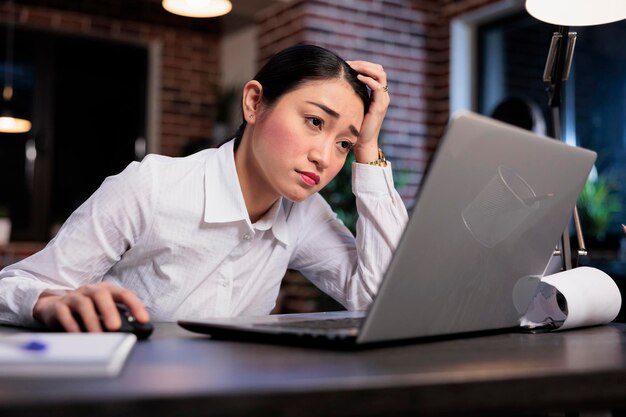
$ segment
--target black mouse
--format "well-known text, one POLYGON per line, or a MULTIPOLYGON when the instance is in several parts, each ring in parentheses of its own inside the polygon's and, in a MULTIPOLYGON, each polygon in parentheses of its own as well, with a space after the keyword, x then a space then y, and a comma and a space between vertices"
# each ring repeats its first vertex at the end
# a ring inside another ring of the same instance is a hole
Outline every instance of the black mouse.
MULTIPOLYGON (((139 340, 144 340, 148 338, 152 333, 154 329, 153 325, 149 322, 143 324, 136 321, 135 317, 132 314, 126 305, 120 303, 116 303, 116 306, 121 318, 122 324, 120 329, 116 330, 116 332, 120 332, 131 333, 135 334, 139 340)), ((104 325, 101 321, 102 328, 105 329, 104 325)))
MULTIPOLYGON (((121 303, 115 303, 116 307, 120 316, 122 324, 120 328, 111 332, 118 332, 131 333, 135 334, 138 340, 146 340, 152 333, 154 328, 150 322, 142 324, 137 321, 130 311, 127 306, 121 303)), ((87 331, 82 321, 79 316, 75 314, 74 317, 78 323, 82 331, 87 331)), ((105 332, 109 332, 106 328, 102 318, 100 318, 100 323, 102 328, 105 332)))

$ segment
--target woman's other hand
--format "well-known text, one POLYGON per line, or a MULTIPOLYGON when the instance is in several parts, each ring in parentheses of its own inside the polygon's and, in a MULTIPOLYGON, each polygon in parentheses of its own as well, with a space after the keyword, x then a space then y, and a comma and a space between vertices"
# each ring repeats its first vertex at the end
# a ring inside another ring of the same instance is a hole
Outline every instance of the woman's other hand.
POLYGON ((356 144, 354 149, 356 161, 362 163, 366 163, 374 161, 378 159, 378 139, 380 131, 390 100, 387 88, 387 75, 382 65, 366 61, 346 61, 353 69, 359 73, 358 78, 371 89, 371 101, 368 113, 365 116, 360 131, 360 136, 356 144))

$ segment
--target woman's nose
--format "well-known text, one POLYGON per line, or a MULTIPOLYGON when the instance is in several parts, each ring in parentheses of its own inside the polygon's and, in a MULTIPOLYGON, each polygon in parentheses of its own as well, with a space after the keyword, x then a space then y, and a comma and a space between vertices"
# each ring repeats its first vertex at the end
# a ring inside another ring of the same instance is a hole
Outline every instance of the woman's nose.
POLYGON ((309 152, 309 160, 317 165, 319 169, 324 169, 329 166, 332 153, 332 141, 320 141, 317 145, 312 147, 309 152))

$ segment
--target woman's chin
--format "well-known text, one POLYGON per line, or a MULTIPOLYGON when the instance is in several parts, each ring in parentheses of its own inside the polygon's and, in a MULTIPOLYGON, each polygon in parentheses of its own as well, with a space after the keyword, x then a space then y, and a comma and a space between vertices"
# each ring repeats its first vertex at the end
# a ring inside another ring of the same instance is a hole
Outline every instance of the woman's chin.
POLYGON ((289 200, 297 203, 305 200, 317 191, 311 189, 309 190, 298 190, 294 192, 290 192, 282 195, 284 196, 284 197, 289 200))

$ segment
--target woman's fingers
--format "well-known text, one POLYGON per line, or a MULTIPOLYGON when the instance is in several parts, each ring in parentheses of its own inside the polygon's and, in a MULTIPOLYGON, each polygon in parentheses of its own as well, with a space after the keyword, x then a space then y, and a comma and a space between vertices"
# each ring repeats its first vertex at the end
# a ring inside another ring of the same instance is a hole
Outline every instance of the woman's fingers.
POLYGON ((81 321, 85 331, 92 332, 101 332, 102 328, 100 324, 100 320, 99 315, 94 304, 92 296, 94 295, 93 289, 89 287, 87 288, 83 287, 78 290, 68 294, 67 298, 68 300, 67 304, 75 315, 77 320, 81 321))
POLYGON ((53 329, 59 327, 68 332, 81 332, 81 329, 74 316, 71 309, 66 303, 61 302, 57 302, 50 306, 52 311, 48 314, 44 314, 44 324, 49 328, 53 329))
POLYGON ((388 93, 387 79, 387 75, 382 65, 373 63, 366 61, 347 61, 352 68, 359 73, 357 76, 359 80, 368 86, 372 92, 370 107, 369 113, 373 113, 377 119, 373 124, 376 125, 379 121, 381 125, 391 98, 388 93))
POLYGON ((354 70, 361 74, 369 76, 374 79, 382 83, 386 83, 386 75, 383 65, 367 61, 359 60, 355 60, 353 61, 346 61, 354 70))
POLYGON ((149 321, 149 315, 143 304, 133 292, 127 289, 111 284, 105 282, 91 286, 86 286, 89 297, 93 300, 105 326, 109 330, 117 330, 121 325, 121 321, 117 307, 114 305, 119 302, 127 306, 134 317, 141 323, 145 323, 149 321))
POLYGON ((124 288, 111 285, 112 289, 111 288, 112 295, 115 301, 123 304, 127 306, 131 313, 137 321, 141 323, 147 323, 150 319, 149 315, 142 301, 137 297, 135 293, 129 290, 124 288))
POLYGON ((60 327, 69 332, 79 332, 84 330, 90 332, 100 332, 104 330, 102 324, 104 324, 105 329, 113 331, 119 329, 121 325, 121 319, 115 303, 120 302, 126 305, 139 322, 144 323, 149 321, 149 316, 143 304, 132 291, 107 283, 101 283, 92 285, 84 285, 75 290, 66 292, 62 295, 42 294, 34 309, 34 316, 45 325, 50 328, 60 327))
POLYGON ((363 82, 374 92, 382 92, 386 93, 388 89, 387 86, 387 75, 382 65, 366 61, 345 61, 362 76, 358 78, 363 82))
POLYGON ((116 307, 114 297, 114 292, 110 289, 108 284, 104 284, 92 289, 90 296, 100 317, 105 328, 112 331, 117 330, 121 327, 121 319, 116 307))
POLYGON ((360 136, 355 149, 358 163, 373 160, 377 157, 378 143, 378 138, 387 109, 390 102, 387 86, 387 75, 382 65, 373 63, 368 61, 346 61, 354 70, 358 72, 357 76, 359 80, 369 87, 372 92, 369 110, 365 116, 360 131, 360 136))

